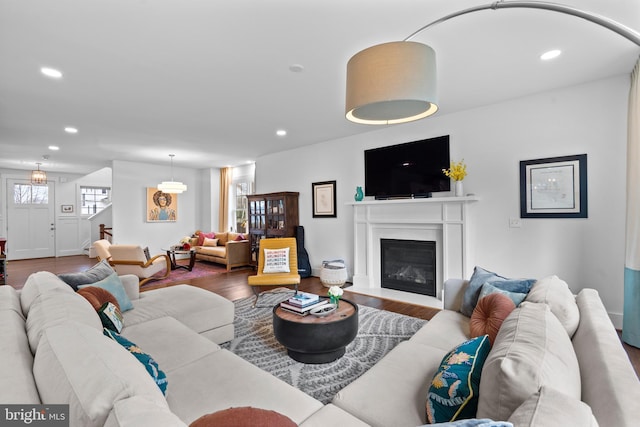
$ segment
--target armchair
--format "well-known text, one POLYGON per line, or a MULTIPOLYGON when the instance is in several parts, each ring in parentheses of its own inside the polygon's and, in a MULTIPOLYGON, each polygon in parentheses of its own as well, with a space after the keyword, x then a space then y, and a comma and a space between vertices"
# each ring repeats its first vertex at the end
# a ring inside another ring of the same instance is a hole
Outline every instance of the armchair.
MULTIPOLYGON (((257 305, 260 294, 256 289, 260 286, 276 286, 280 285, 289 286, 293 285, 297 294, 300 281, 300 276, 298 272, 297 247, 295 238, 265 238, 260 240, 259 245, 258 268, 257 275, 252 276, 248 276, 248 283, 252 288, 256 297, 254 307, 257 305), (265 249, 282 249, 289 248, 289 252, 288 256, 289 272, 265 272, 265 266, 266 262, 265 249)), ((268 293, 271 291, 266 291, 262 293, 268 293)))
POLYGON ((171 266, 169 256, 165 254, 157 255, 148 259, 142 247, 137 245, 114 245, 105 240, 100 240, 93 243, 99 259, 106 259, 119 275, 132 274, 140 278, 140 286, 151 280, 167 278, 171 271, 171 266), (165 271, 164 275, 159 275, 163 270, 165 271))

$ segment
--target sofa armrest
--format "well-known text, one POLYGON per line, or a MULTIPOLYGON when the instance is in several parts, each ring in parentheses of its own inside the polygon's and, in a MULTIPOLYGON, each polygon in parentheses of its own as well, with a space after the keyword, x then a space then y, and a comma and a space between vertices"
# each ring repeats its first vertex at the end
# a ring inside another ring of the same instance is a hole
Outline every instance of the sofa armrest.
POLYGON ((444 309, 456 311, 460 311, 462 303, 464 293, 468 284, 468 280, 460 279, 449 279, 444 282, 443 299, 443 305, 444 309))
POLYGON ((136 275, 130 274, 119 276, 124 287, 125 291, 127 295, 131 300, 135 300, 139 299, 139 279, 136 275))
POLYGON ((226 247, 227 263, 232 265, 236 265, 244 263, 249 263, 250 256, 249 255, 250 249, 249 240, 243 240, 241 241, 231 241, 227 242, 226 247))

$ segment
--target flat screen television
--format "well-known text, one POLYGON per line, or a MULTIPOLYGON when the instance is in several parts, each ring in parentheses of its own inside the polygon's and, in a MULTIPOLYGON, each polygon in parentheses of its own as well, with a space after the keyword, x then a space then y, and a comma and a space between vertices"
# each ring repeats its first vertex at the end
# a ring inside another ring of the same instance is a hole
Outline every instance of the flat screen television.
POLYGON ((365 150, 365 195, 381 199, 407 197, 430 197, 432 192, 450 191, 450 179, 443 174, 442 169, 447 169, 450 165, 449 135, 373 149, 365 150))

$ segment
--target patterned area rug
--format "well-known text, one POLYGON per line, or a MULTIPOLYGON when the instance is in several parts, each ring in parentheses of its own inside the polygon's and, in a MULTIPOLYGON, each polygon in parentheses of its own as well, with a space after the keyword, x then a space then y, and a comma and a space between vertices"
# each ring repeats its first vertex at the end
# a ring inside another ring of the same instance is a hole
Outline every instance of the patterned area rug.
MULTIPOLYGON (((143 287, 147 285, 151 286, 156 285, 172 284, 177 283, 189 283, 189 280, 228 272, 227 271, 224 265, 206 261, 196 260, 192 272, 185 269, 180 269, 172 270, 167 278, 158 280, 153 280, 146 283, 143 287)), ((183 265, 188 265, 188 260, 181 259, 183 260, 178 260, 178 264, 183 265)), ((239 267, 233 270, 243 269, 239 267)))
MULTIPOLYGON (((272 308, 253 308, 254 297, 235 301, 235 339, 221 346, 326 404, 331 401, 334 395, 369 369, 394 347, 411 336, 427 322, 424 320, 359 305, 359 331, 353 342, 347 346, 345 355, 336 361, 326 364, 303 364, 288 357, 286 350, 274 337, 272 325, 272 308)), ((274 305, 287 298, 292 294, 285 292, 260 296, 260 305, 274 305)))

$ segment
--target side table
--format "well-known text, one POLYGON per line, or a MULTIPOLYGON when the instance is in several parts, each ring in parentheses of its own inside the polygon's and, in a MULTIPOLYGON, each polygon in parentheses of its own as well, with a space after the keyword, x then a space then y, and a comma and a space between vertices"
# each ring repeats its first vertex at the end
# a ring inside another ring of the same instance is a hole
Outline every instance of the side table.
POLYGON ((171 270, 182 269, 189 270, 187 271, 192 271, 195 263, 196 253, 196 249, 190 249, 186 250, 182 249, 177 249, 167 248, 169 249, 164 249, 169 257, 171 266, 171 270), (176 254, 190 254, 189 265, 177 264, 176 259, 176 254))

